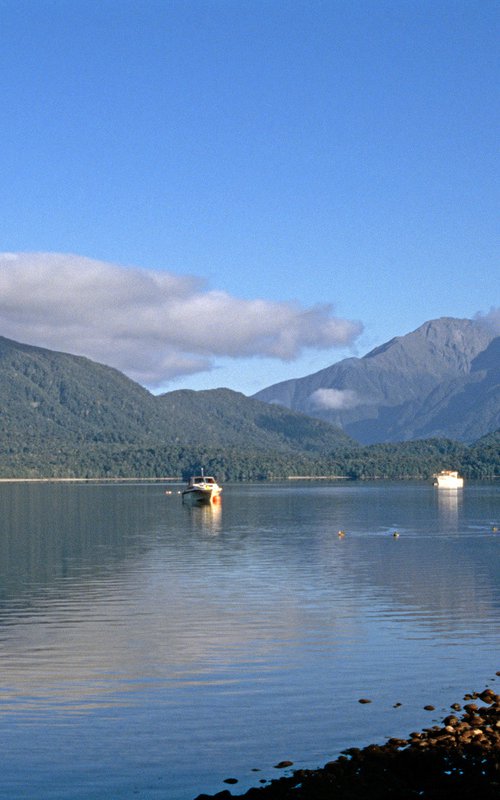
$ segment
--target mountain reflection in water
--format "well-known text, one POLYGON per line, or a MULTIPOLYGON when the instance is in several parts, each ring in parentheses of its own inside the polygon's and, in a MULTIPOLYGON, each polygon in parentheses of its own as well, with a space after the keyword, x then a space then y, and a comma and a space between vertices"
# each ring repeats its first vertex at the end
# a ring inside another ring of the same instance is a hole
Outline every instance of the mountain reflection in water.
POLYGON ((186 508, 176 491, 167 496, 160 484, 0 484, 3 514, 0 537, 0 629, 1 655, 0 718, 7 747, 0 797, 88 798, 145 796, 187 800, 202 791, 219 791, 229 770, 239 778, 239 789, 256 782, 252 767, 262 767, 264 777, 272 776, 272 764, 284 757, 312 767, 330 759, 345 747, 405 734, 431 721, 422 706, 455 700, 469 688, 483 685, 500 667, 496 660, 500 616, 500 536, 491 532, 500 519, 498 487, 490 484, 469 485, 458 493, 443 493, 423 484, 294 483, 226 486, 220 504, 186 508), (373 700, 368 708, 356 703, 364 695, 373 700))

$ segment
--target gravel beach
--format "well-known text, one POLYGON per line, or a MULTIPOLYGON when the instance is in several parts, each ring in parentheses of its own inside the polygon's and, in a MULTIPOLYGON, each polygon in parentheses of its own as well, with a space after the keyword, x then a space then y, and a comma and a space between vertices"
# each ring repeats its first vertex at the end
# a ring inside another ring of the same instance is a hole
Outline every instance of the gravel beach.
MULTIPOLYGON (((405 739, 390 739, 382 745, 370 745, 361 749, 351 748, 320 769, 301 769, 273 780, 264 786, 253 788, 240 795, 233 794, 227 789, 212 795, 201 794, 195 800, 227 800, 238 797, 247 800, 383 800, 391 798, 405 799, 444 800, 451 797, 456 800, 500 800, 500 696, 488 688, 483 691, 465 695, 464 704, 452 703, 450 714, 445 717, 441 724, 412 733, 405 739)), ((279 766, 290 767, 292 762, 284 762, 279 766)))

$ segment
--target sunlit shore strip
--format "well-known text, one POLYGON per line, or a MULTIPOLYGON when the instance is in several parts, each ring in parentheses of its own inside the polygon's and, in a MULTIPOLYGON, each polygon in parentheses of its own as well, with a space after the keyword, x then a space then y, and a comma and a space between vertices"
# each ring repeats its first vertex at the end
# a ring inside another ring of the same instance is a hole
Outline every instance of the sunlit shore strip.
POLYGON ((351 476, 341 475, 302 475, 296 476, 292 475, 287 478, 289 480, 349 480, 351 476))
POLYGON ((7 478, 0 478, 0 483, 81 483, 124 482, 182 482, 182 476, 165 476, 161 477, 94 477, 90 478, 68 477, 43 477, 25 478, 21 477, 7 478))
MULTIPOLYGON (((119 483, 126 483, 145 482, 153 483, 164 482, 179 483, 183 482, 182 476, 140 477, 111 477, 106 477, 18 477, 0 478, 0 483, 100 483, 104 482, 119 483)), ((331 480, 351 480, 350 476, 336 475, 305 475, 295 476, 287 476, 287 480, 293 481, 308 480, 312 481, 331 480)))

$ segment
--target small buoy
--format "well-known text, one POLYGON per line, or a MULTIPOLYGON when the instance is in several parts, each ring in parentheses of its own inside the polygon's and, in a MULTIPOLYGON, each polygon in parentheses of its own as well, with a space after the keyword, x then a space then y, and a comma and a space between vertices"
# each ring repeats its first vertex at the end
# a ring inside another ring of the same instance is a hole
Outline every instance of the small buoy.
POLYGON ((395 531, 393 534, 394 539, 395 538, 399 538, 400 535, 399 532, 395 531))
POLYGON ((499 529, 498 528, 497 526, 493 526, 492 528, 492 532, 497 533, 499 529))
POLYGON ((341 530, 339 530, 338 533, 338 537, 341 538, 345 537, 345 531, 341 530))

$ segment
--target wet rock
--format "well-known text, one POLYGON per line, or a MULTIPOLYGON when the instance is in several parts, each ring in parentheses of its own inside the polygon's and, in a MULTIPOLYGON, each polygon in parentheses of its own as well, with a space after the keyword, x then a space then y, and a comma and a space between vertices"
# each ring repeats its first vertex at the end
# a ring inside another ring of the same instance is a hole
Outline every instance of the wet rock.
MULTIPOLYGON (((358 756, 361 752, 360 748, 352 747, 342 751, 342 753, 351 756, 358 756)), ((331 763, 335 763, 333 762, 328 762, 331 763)))
POLYGON ((273 766, 277 769, 281 769, 289 767, 293 765, 293 762, 288 760, 285 760, 281 761, 273 766))
POLYGON ((362 698, 357 701, 361 704, 368 704, 372 702, 370 699, 364 698, 362 698))
POLYGON ((408 745, 408 740, 404 739, 392 738, 390 738, 387 743, 390 746, 396 748, 404 747, 404 746, 408 745))
MULTIPOLYGON (((447 800, 452 797, 468 800, 500 800, 500 696, 487 689, 483 692, 471 694, 468 699, 479 698, 488 704, 480 709, 473 703, 463 710, 462 718, 450 714, 442 723, 410 734, 408 739, 391 738, 383 745, 372 744, 361 749, 353 747, 343 751, 336 761, 331 761, 322 768, 310 770, 301 769, 237 796, 246 800, 356 800, 398 800, 415 797, 425 800, 447 800)), ((201 795, 196 800, 228 800, 234 797, 226 791, 213 796, 201 795)), ((291 766, 292 762, 280 762, 279 766, 291 766)), ((451 707, 460 710, 457 703, 451 707)))
POLYGON ((425 706, 424 705, 424 710, 433 711, 435 710, 435 706, 429 704, 425 706))
POLYGON ((234 784, 238 783, 238 779, 234 778, 227 778, 222 782, 229 784, 234 784))

